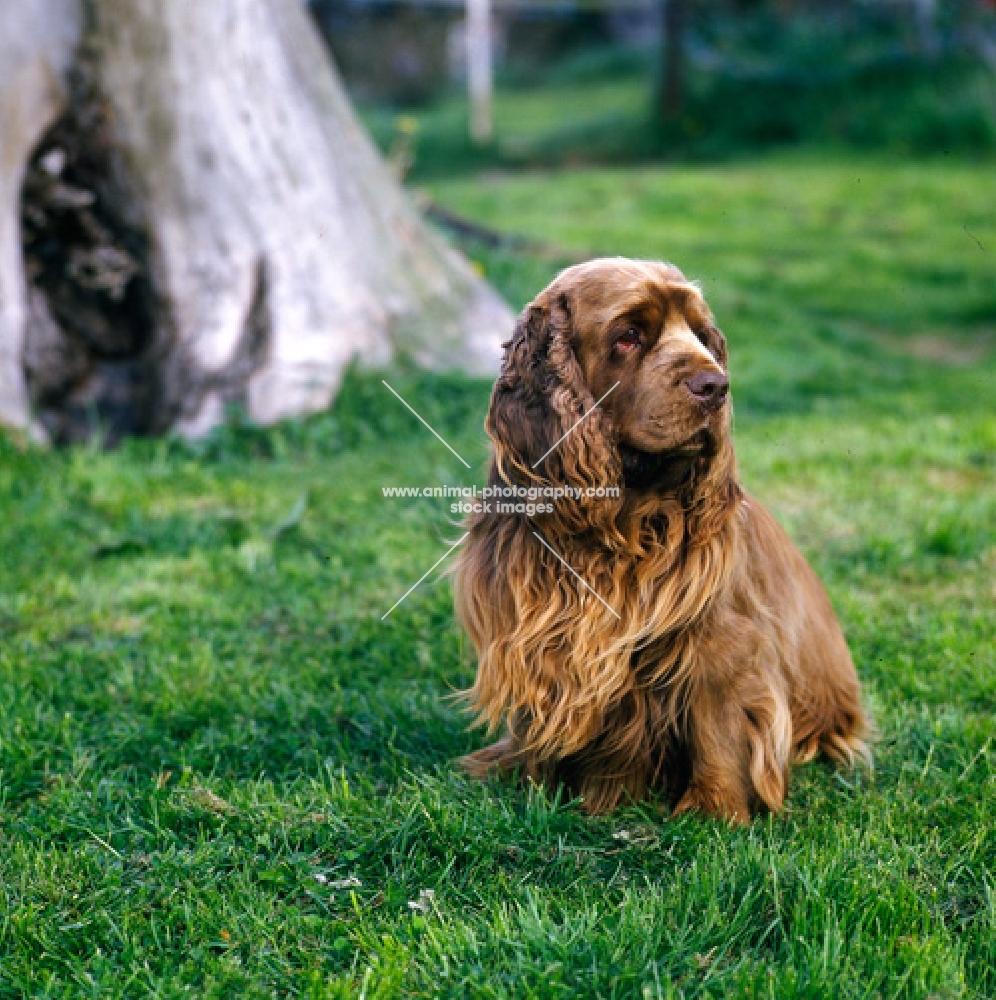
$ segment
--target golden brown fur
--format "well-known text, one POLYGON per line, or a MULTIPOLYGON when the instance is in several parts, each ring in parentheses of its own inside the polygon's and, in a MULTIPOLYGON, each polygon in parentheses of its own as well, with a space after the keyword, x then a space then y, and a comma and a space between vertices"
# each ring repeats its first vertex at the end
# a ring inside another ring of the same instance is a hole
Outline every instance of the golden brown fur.
POLYGON ((786 793, 789 763, 822 753, 846 762, 866 753, 859 686, 846 644, 819 580, 776 522, 738 483, 725 390, 726 344, 697 288, 669 265, 612 258, 567 269, 525 309, 508 345, 486 424, 495 447, 489 485, 623 487, 618 498, 557 498, 553 512, 533 516, 483 513, 472 516, 457 575, 457 610, 479 653, 478 675, 467 696, 482 721, 508 735, 464 761, 472 774, 512 770, 539 782, 563 783, 595 813, 659 788, 676 807, 744 821, 758 809, 780 810, 786 793), (539 541, 537 531, 599 596, 589 593, 539 541), (540 457, 589 410, 591 414, 541 462, 540 457), (617 382, 600 407, 591 407, 617 382))

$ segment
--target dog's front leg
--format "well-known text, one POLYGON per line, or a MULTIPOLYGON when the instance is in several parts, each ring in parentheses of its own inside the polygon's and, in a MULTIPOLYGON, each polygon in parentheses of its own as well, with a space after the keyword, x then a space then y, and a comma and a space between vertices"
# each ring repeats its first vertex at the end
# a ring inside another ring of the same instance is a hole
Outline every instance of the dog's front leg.
POLYGON ((741 824, 748 822, 751 816, 749 780, 746 758, 748 752, 746 734, 742 725, 738 727, 735 719, 727 717, 732 713, 712 713, 704 710, 700 704, 696 708, 688 736, 688 749, 691 765, 690 780, 674 811, 675 816, 687 812, 696 812, 741 824))
POLYGON ((688 713, 687 746, 691 767, 690 781, 675 810, 675 814, 694 811, 740 823, 746 823, 755 811, 766 808, 778 813, 784 803, 791 741, 791 721, 785 698, 777 685, 757 678, 739 685, 706 685, 692 698, 688 713))

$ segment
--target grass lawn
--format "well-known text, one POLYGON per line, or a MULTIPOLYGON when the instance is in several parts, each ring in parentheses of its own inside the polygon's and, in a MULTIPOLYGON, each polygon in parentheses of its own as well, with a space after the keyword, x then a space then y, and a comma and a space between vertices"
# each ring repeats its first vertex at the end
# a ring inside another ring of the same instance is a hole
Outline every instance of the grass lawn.
POLYGON ((584 157, 587 162, 608 158, 631 160, 635 153, 645 156, 654 150, 655 137, 648 121, 654 87, 652 71, 638 65, 625 75, 619 73, 580 80, 573 77, 536 87, 512 88, 499 86, 494 94, 492 110, 494 142, 482 150, 471 141, 468 132, 469 109, 464 93, 449 94, 426 109, 403 113, 383 106, 361 107, 362 118, 383 150, 389 153, 400 140, 400 128, 414 126, 411 142, 415 176, 449 175, 498 163, 519 166, 536 162, 559 164, 584 157))
MULTIPOLYGON (((465 781, 451 763, 482 740, 447 694, 469 682, 473 660, 453 621, 449 580, 430 578, 383 622, 381 616, 460 534, 445 501, 384 499, 381 487, 484 482, 486 383, 396 371, 388 379, 474 466, 469 472, 368 373, 350 376, 332 413, 263 432, 234 424, 199 446, 136 441, 111 454, 85 448, 47 453, 0 446, 0 997, 693 997, 987 997, 996 994, 996 181, 992 164, 780 157, 743 165, 482 177, 436 183, 433 196, 482 222, 549 242, 568 258, 587 251, 668 257, 701 281, 731 345, 738 449, 744 483, 776 511, 829 586, 880 729, 874 774, 846 775, 816 763, 796 772, 786 813, 738 830, 688 817, 669 822, 651 803, 596 820, 542 792, 465 781)), ((493 252, 474 256, 517 307, 555 272, 555 259, 493 252)))

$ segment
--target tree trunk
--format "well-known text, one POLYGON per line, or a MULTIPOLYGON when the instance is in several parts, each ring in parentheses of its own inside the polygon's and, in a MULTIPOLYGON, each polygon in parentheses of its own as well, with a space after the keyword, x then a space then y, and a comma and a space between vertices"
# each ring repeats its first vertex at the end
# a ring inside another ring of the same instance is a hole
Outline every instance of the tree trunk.
POLYGON ((23 363, 29 312, 29 291, 24 271, 19 220, 20 193, 29 157, 42 135, 58 115, 64 99, 63 84, 78 39, 79 25, 74 0, 47 3, 42 0, 23 0, 0 8, 0 423, 29 428, 29 398, 23 363))
POLYGON ((489 143, 493 136, 492 100, 493 96, 493 79, 490 0, 466 0, 465 7, 466 12, 465 23, 467 76, 470 116, 470 134, 475 143, 482 145, 489 143))
POLYGON ((242 403, 251 419, 264 423, 326 407, 351 360, 377 365, 401 354, 427 366, 494 372, 512 320, 505 304, 420 220, 359 126, 322 44, 298 0, 19 0, 0 7, 0 420, 65 440, 84 435, 97 418, 110 433, 165 431, 199 435, 221 420, 226 403, 242 403))
POLYGON ((663 73, 661 91, 661 111, 664 122, 674 121, 681 115, 684 103, 684 40, 686 17, 685 0, 663 0, 663 73))

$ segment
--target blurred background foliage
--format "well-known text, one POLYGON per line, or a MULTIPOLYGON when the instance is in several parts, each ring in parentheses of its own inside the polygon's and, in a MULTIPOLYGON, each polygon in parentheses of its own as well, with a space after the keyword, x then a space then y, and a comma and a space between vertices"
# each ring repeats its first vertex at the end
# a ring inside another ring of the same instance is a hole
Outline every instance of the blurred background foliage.
POLYGON ((462 4, 448 0, 312 0, 313 11, 368 127, 402 172, 416 178, 457 173, 472 167, 536 166, 660 159, 722 159, 789 144, 876 149, 918 155, 978 154, 996 149, 996 2, 979 0, 728 0, 699 5, 670 0, 678 47, 668 48, 664 28, 668 7, 655 0, 497 0, 491 11, 496 66, 495 133, 491 143, 476 144, 468 137, 462 4), (667 94, 667 54, 676 65, 667 94))

